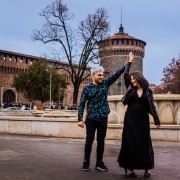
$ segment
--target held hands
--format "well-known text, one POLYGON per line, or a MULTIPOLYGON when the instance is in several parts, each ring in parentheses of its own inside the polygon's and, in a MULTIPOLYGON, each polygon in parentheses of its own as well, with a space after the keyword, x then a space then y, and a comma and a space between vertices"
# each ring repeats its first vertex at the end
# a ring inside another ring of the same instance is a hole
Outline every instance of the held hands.
POLYGON ((130 60, 127 62, 133 62, 134 60, 134 56, 133 52, 130 52, 129 55, 128 59, 130 60))
POLYGON ((84 128, 84 121, 79 121, 78 124, 79 127, 84 128))

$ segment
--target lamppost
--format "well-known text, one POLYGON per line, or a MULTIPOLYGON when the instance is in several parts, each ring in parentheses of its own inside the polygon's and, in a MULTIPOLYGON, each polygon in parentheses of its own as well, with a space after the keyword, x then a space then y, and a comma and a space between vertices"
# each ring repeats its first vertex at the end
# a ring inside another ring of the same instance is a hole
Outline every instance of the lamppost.
POLYGON ((50 72, 49 73, 50 75, 49 76, 50 82, 49 86, 50 86, 49 98, 51 98, 49 99, 50 103, 49 101, 50 108, 51 110, 51 101, 52 97, 51 99, 52 94, 52 66, 50 65, 48 66, 50 67, 45 70, 50 72))
POLYGON ((120 78, 121 82, 121 96, 122 94, 122 87, 123 89, 122 78, 123 78, 121 74, 120 78))
POLYGON ((51 94, 52 88, 52 66, 50 64, 50 110, 51 108, 51 104, 52 106, 51 102, 51 98, 52 92, 51 94))
POLYGON ((50 91, 49 95, 50 99, 50 109, 51 107, 53 102, 52 99, 52 75, 53 67, 55 69, 60 69, 59 65, 58 67, 54 67, 56 66, 52 67, 52 65, 50 64, 48 69, 46 70, 49 71, 50 75, 49 79, 50 77, 50 91))

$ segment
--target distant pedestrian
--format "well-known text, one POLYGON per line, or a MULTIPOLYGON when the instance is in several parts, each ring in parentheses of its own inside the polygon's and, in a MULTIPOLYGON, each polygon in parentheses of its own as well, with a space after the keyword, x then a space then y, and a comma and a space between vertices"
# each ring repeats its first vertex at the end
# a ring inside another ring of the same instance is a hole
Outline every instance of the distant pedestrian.
POLYGON ((26 108, 25 104, 22 104, 21 110, 25 110, 26 108))
POLYGON ((33 110, 37 110, 37 107, 34 103, 33 106, 33 110))
POLYGON ((1 103, 1 108, 4 108, 4 102, 1 103))
POLYGON ((62 104, 60 108, 62 111, 64 108, 64 106, 62 104))
POLYGON ((64 110, 69 110, 69 105, 68 105, 66 106, 65 106, 64 110))

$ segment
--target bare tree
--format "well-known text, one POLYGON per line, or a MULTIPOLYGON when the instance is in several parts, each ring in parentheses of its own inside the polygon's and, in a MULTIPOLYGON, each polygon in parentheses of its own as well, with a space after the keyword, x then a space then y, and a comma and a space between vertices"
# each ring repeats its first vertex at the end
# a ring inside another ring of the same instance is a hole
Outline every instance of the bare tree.
POLYGON ((165 67, 163 71, 164 77, 162 79, 163 83, 166 85, 165 89, 167 94, 167 92, 168 92, 176 94, 180 94, 180 58, 177 59, 173 58, 171 62, 166 68, 165 67))
POLYGON ((55 0, 43 10, 40 14, 45 20, 45 22, 40 30, 37 29, 33 31, 32 38, 37 41, 40 41, 44 43, 52 43, 56 49, 58 47, 56 51, 59 60, 65 57, 69 64, 69 69, 61 67, 61 68, 66 70, 70 76, 74 88, 73 93, 73 103, 77 104, 78 93, 80 85, 84 79, 86 79, 90 74, 85 73, 89 63, 99 63, 98 56, 98 49, 97 42, 107 37, 109 29, 109 22, 107 21, 108 17, 106 10, 102 8, 97 9, 94 14, 90 14, 82 21, 80 23, 76 30, 71 29, 71 22, 73 15, 69 12, 68 7, 62 0, 55 0), (74 64, 78 65, 78 68, 74 68, 74 64))

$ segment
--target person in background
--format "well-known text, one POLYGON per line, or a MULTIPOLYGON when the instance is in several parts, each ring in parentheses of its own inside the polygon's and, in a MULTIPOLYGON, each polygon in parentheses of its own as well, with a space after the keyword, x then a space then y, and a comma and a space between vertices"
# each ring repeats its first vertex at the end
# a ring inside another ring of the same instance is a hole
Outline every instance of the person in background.
POLYGON ((60 108, 62 111, 64 108, 64 106, 62 104, 60 108))
POLYGON ((1 103, 1 107, 3 110, 4 106, 4 102, 1 103))
POLYGON ((133 72, 129 74, 131 63, 130 63, 125 67, 124 78, 127 91, 123 97, 122 101, 124 105, 128 105, 127 110, 125 114, 123 131, 122 136, 122 140, 120 152, 118 158, 119 166, 124 168, 127 175, 132 177, 136 177, 138 175, 134 171, 134 169, 145 169, 144 176, 146 177, 150 177, 150 169, 154 168, 154 156, 152 144, 150 135, 150 131, 149 112, 153 116, 155 125, 157 129, 160 127, 160 123, 154 103, 152 90, 149 88, 149 84, 141 72, 133 72))
MULTIPOLYGON (((116 71, 115 73, 105 80, 103 80, 103 74, 104 70, 102 66, 92 68, 91 73, 92 83, 91 83, 83 88, 83 90, 78 108, 78 126, 84 128, 84 123, 86 126, 86 140, 84 150, 85 155, 84 156, 84 160, 82 168, 82 170, 87 171, 91 170, 90 169, 90 158, 92 146, 94 139, 95 133, 97 130, 97 149, 96 162, 95 169, 98 170, 104 171, 108 171, 108 167, 104 164, 103 160, 104 148, 106 133, 107 129, 108 115, 110 111, 107 99, 108 91, 109 87, 118 79, 120 75, 124 72, 126 64, 125 64, 116 71), (83 112, 85 107, 86 101, 87 103, 87 112, 85 121, 83 121, 83 112)), ((133 62, 133 56, 130 55, 129 62, 133 62)))
POLYGON ((34 103, 33 106, 33 110, 37 110, 37 107, 34 103))
POLYGON ((69 110, 69 105, 66 105, 64 109, 65 110, 69 110))
POLYGON ((25 110, 26 108, 25 104, 22 104, 21 110, 25 110))

